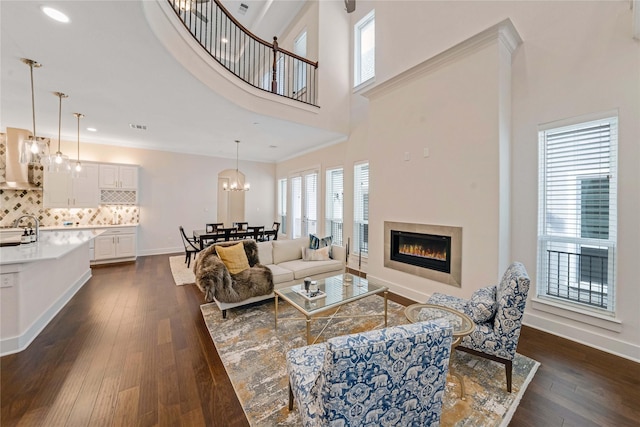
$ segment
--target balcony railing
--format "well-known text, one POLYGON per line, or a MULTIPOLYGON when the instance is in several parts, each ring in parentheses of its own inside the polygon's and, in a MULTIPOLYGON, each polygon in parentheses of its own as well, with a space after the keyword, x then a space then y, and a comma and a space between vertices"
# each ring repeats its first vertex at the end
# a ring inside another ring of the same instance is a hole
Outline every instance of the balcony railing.
POLYGON ((552 296, 601 308, 607 308, 608 300, 608 253, 607 249, 583 247, 581 253, 547 250, 548 263, 546 295, 552 296))
POLYGON ((317 106, 317 63, 280 48, 275 36, 272 44, 255 36, 235 19, 218 0, 203 1, 199 0, 168 0, 173 9, 195 39, 212 57, 228 70, 247 83, 259 89, 312 105, 317 106))

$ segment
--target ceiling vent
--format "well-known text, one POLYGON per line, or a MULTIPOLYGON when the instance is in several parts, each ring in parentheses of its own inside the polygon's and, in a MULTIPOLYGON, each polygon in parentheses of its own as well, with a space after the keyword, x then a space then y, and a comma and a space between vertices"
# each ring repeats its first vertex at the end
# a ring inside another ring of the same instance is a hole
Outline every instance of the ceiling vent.
POLYGON ((129 124, 130 128, 140 130, 147 130, 147 126, 146 125, 132 124, 131 123, 129 124))
POLYGON ((241 15, 245 15, 248 9, 248 5, 243 3, 241 3, 239 7, 238 12, 241 15))

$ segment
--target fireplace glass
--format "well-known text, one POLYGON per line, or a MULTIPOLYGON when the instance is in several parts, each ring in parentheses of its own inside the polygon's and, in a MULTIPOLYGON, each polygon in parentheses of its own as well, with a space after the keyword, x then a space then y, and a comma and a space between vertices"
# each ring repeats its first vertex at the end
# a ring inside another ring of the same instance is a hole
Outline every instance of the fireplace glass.
POLYGON ((447 236, 417 233, 391 230, 391 260, 447 273, 451 273, 451 237, 447 236))

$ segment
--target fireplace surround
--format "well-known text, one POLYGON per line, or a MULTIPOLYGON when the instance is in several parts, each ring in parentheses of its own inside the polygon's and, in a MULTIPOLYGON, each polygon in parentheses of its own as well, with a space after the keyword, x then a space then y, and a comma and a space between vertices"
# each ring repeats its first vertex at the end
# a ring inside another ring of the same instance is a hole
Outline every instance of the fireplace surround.
POLYGON ((393 222, 385 221, 384 226, 385 251, 384 266, 390 268, 458 287, 461 287, 461 248, 462 228, 436 225, 393 222))

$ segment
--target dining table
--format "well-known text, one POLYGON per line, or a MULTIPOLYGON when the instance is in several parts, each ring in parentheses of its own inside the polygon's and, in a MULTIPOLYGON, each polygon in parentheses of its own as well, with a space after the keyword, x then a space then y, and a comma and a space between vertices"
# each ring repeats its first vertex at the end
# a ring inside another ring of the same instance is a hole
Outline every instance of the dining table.
MULTIPOLYGON (((201 251, 210 243, 214 243, 219 240, 226 241, 230 241, 232 236, 238 236, 237 227, 219 227, 213 232, 208 232, 204 229, 200 230, 193 230, 193 236, 199 243, 201 251)), ((239 232, 245 234, 247 233, 239 232)))
POLYGON ((264 231, 265 226, 248 226, 246 230, 238 230, 237 227, 219 227, 213 232, 209 232, 205 230, 193 230, 193 236, 199 243, 201 250, 210 244, 220 241, 229 241, 233 239, 240 239, 249 237, 258 240, 268 233, 270 230, 264 231))

